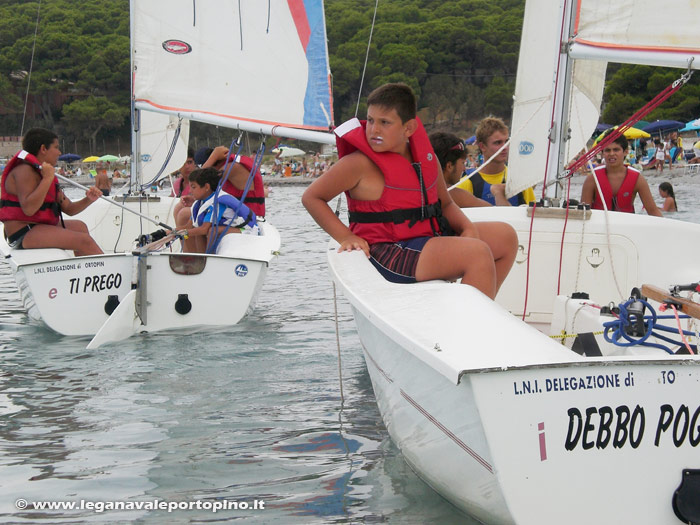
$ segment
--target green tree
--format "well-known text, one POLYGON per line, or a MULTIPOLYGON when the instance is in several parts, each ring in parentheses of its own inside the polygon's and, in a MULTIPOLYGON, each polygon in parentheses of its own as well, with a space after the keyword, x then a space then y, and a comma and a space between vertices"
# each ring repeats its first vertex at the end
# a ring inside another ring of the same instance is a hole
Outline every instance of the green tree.
POLYGON ((91 151, 97 151, 96 142, 97 134, 103 129, 117 128, 123 125, 125 120, 129 114, 129 109, 116 104, 104 97, 91 96, 84 99, 76 100, 63 106, 64 118, 67 129, 90 140, 91 151))

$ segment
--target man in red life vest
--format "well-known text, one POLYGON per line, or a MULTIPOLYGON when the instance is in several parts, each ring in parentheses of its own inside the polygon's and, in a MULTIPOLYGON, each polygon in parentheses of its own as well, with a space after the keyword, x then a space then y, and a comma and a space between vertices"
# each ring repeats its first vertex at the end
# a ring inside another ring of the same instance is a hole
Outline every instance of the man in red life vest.
POLYGON ((497 223, 472 223, 455 204, 447 191, 438 160, 420 120, 416 116, 416 99, 410 87, 404 84, 386 84, 373 91, 368 98, 367 122, 351 119, 335 129, 340 160, 305 190, 302 202, 316 222, 340 244, 339 251, 362 250, 382 275, 391 282, 406 283, 436 279, 458 279, 477 288, 493 299, 512 266, 517 248, 516 232, 506 224, 497 236, 490 226, 497 223), (343 224, 327 203, 341 192, 347 192, 350 227, 343 224))
POLYGON ((12 248, 57 248, 75 251, 76 256, 92 255, 104 253, 90 236, 86 224, 78 220, 61 221, 60 212, 72 216, 81 212, 101 196, 102 192, 94 186, 90 188, 82 200, 73 202, 66 197, 58 185, 58 180, 55 176, 55 169, 60 153, 57 134, 45 129, 35 128, 28 131, 22 141, 23 150, 17 153, 10 161, 3 172, 0 182, 0 220, 4 225, 4 235, 12 248))
POLYGON ((594 169, 594 174, 589 174, 584 183, 582 190, 581 202, 588 204, 594 209, 604 209, 603 200, 608 210, 631 213, 635 213, 634 204, 635 197, 639 194, 643 205, 649 215, 662 216, 654 200, 646 180, 639 171, 625 164, 624 161, 627 156, 628 142, 624 136, 620 136, 603 149, 604 165, 594 169), (596 184, 597 179, 602 193, 602 197, 598 192, 596 184))

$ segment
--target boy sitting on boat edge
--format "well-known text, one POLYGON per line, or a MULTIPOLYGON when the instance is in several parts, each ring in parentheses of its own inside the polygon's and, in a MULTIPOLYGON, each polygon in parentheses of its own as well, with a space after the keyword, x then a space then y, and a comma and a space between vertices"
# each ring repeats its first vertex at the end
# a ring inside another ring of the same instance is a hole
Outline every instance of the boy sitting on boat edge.
POLYGON ((302 202, 316 222, 340 244, 339 251, 362 250, 382 275, 389 281, 403 283, 440 279, 460 279, 462 283, 472 285, 493 299, 512 266, 517 248, 517 235, 511 227, 503 223, 472 223, 454 203, 448 194, 438 161, 422 124, 416 115, 417 106, 414 93, 408 85, 398 83, 382 85, 368 96, 367 122, 351 119, 335 130, 340 160, 306 189, 302 202), (350 227, 345 226, 329 207, 327 202, 345 191, 348 202, 350 227))
POLYGON ((22 142, 23 149, 9 161, 3 172, 0 184, 0 220, 4 225, 4 234, 10 247, 17 249, 56 248, 74 251, 76 256, 94 255, 103 253, 89 233, 86 224, 79 220, 63 220, 61 213, 72 216, 81 212, 101 196, 102 192, 94 186, 89 188, 81 201, 72 202, 59 187, 55 172, 55 167, 61 154, 58 143, 58 136, 50 130, 34 127, 26 133, 22 142))

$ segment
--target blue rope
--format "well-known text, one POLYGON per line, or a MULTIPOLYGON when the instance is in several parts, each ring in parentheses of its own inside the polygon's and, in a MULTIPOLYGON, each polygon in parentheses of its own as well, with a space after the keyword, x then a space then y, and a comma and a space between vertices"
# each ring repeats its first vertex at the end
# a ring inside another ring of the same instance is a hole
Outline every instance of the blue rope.
POLYGON ((164 171, 172 157, 173 154, 177 146, 177 142, 180 136, 181 130, 182 119, 179 119, 178 123, 178 127, 176 129, 173 140, 171 144, 165 159, 161 167, 158 172, 153 178, 152 180, 146 183, 142 183, 139 190, 143 190, 148 187, 156 183, 164 171))
MULTIPOLYGON (((636 338, 627 334, 625 328, 630 325, 627 308, 635 299, 631 299, 628 301, 619 305, 620 311, 618 319, 603 324, 604 328, 604 340, 621 347, 630 347, 636 345, 659 348, 674 356, 674 351, 664 345, 657 343, 647 342, 647 339, 652 336, 677 346, 683 346, 682 341, 677 341, 662 335, 654 330, 659 330, 674 333, 679 333, 678 330, 664 326, 656 324, 659 319, 675 319, 675 315, 658 315, 653 307, 646 301, 640 299, 636 299, 649 309, 650 315, 644 316, 646 329, 645 335, 640 338, 636 338)), ((694 335, 692 331, 681 330, 684 335, 694 335)), ((689 316, 681 314, 680 318, 688 318, 689 316)))
MULTIPOLYGON (((265 144, 262 142, 255 155, 252 167, 249 174, 242 194, 239 200, 243 204, 253 182, 255 173, 257 172, 262 162, 265 149, 265 144)), ((211 235, 207 245, 207 249, 206 254, 215 253, 218 246, 223 238, 228 232, 239 213, 239 209, 235 209, 233 218, 229 222, 224 230, 219 233, 218 229, 211 235)), ((228 179, 228 174, 233 167, 234 161, 226 172, 226 165, 224 166, 225 174, 221 179, 218 186, 213 205, 213 209, 218 218, 218 195, 224 181, 228 179)), ((242 145, 239 145, 239 149, 235 158, 239 158, 242 145)))
POLYGON ((242 148, 242 141, 240 136, 238 139, 233 139, 229 149, 229 153, 233 150, 235 145, 238 144, 238 149, 236 153, 233 157, 233 161, 231 161, 231 155, 227 154, 223 169, 223 173, 217 185, 214 195, 214 200, 212 206, 212 214, 211 218, 212 228, 208 237, 206 249, 205 253, 210 254, 215 252, 217 244, 216 239, 218 232, 218 200, 219 194, 233 167, 236 162, 235 159, 239 158, 242 148))

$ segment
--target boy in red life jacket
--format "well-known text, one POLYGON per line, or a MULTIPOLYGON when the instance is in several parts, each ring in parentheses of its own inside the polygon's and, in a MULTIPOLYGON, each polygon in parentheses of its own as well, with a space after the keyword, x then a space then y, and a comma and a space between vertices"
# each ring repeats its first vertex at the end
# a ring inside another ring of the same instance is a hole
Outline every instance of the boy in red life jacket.
POLYGON ((495 296, 512 265, 517 247, 517 236, 512 228, 503 228, 500 237, 484 235, 492 223, 472 224, 449 196, 438 161, 423 126, 416 116, 416 100, 411 88, 404 84, 387 84, 375 90, 369 95, 366 124, 354 118, 335 129, 340 160, 305 190, 302 202, 316 222, 340 244, 339 251, 362 250, 384 277, 391 281, 404 283, 437 279, 460 279, 462 283, 472 285, 491 298, 495 296), (328 206, 328 202, 342 192, 347 192, 350 227, 344 225, 328 206))
POLYGON ((58 187, 58 180, 55 176, 55 167, 61 152, 58 146, 58 136, 47 129, 35 128, 28 131, 22 141, 22 149, 7 165, 1 179, 0 188, 1 195, 0 218, 4 225, 4 233, 8 243, 15 248, 56 248, 73 250, 76 256, 93 255, 103 253, 88 232, 87 226, 80 220, 65 220, 60 226, 59 221, 61 211, 70 216, 80 213, 102 195, 101 191, 93 185, 86 193, 86 197, 79 201, 71 202, 58 187))
POLYGON ((635 213, 634 204, 635 199, 638 193, 649 216, 663 216, 655 202, 645 178, 639 171, 623 163, 627 156, 628 142, 624 136, 620 136, 603 149, 604 165, 594 169, 594 173, 587 176, 582 189, 581 203, 590 204, 593 209, 603 209, 604 200, 608 210, 635 213), (595 178, 599 182, 603 195, 598 194, 595 178))

